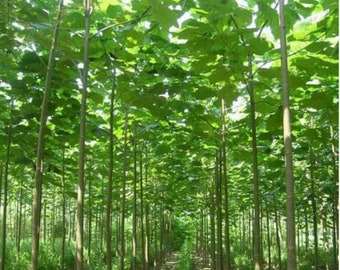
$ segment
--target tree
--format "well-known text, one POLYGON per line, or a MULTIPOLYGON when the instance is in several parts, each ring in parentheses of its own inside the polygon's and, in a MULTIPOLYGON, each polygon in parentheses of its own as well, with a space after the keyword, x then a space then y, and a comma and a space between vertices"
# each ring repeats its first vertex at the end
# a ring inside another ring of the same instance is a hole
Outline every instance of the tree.
POLYGON ((33 208, 32 231, 32 265, 31 263, 32 270, 38 269, 39 245, 40 231, 41 209, 42 190, 43 170, 43 161, 44 151, 45 133, 46 125, 48 114, 48 105, 49 97, 51 90, 52 77, 53 73, 53 69, 55 58, 55 52, 58 39, 60 25, 62 16, 63 0, 60 0, 59 4, 59 8, 57 20, 54 31, 53 38, 50 51, 50 55, 46 72, 46 77, 44 97, 43 99, 42 106, 40 121, 40 126, 38 138, 37 153, 36 163, 35 180, 35 185, 33 201, 33 208))
MULTIPOLYGON (((179 267, 192 261, 190 255, 195 253, 195 264, 220 269, 259 267, 265 268, 286 267, 287 250, 287 231, 282 223, 286 221, 285 147, 282 122, 284 111, 282 101, 280 27, 276 1, 224 1, 202 0, 178 2, 173 0, 99 1, 91 3, 91 14, 84 10, 83 3, 72 1, 65 3, 54 60, 43 154, 44 165, 41 197, 40 248, 39 268, 75 268, 76 259, 80 268, 160 268, 173 252, 181 252, 179 267)), ((287 59, 289 66, 289 101, 291 133, 293 137, 294 197, 297 268, 309 269, 314 267, 334 269, 337 262, 338 221, 337 178, 338 102, 337 3, 325 0, 309 5, 299 0, 285 4, 287 59)), ((0 111, 0 204, 7 218, 1 227, 6 229, 2 241, 1 262, 8 269, 30 268, 32 204, 31 192, 34 182, 25 180, 33 177, 36 157, 34 146, 38 138, 47 66, 58 12, 55 8, 58 0, 44 2, 22 1, 17 3, 4 1, 0 10, 0 107, 5 109, 0 111), (10 121, 12 125, 10 153, 6 158, 10 121)))
POLYGON ((82 76, 81 101, 80 123, 79 144, 79 166, 78 173, 79 175, 77 193, 77 224, 76 247, 76 256, 77 270, 82 270, 84 267, 83 241, 84 233, 84 203, 85 181, 85 143, 86 123, 87 91, 88 83, 87 85, 88 72, 89 52, 90 26, 91 7, 90 0, 86 0, 84 3, 85 31, 84 36, 84 55, 82 76))
POLYGON ((288 258, 287 265, 287 269, 295 270, 297 266, 296 262, 295 221, 294 187, 293 168, 292 151, 293 153, 292 144, 291 119, 290 112, 288 74, 287 52, 286 43, 286 27, 284 13, 284 0, 279 1, 280 29, 280 34, 281 59, 282 73, 282 85, 283 107, 283 124, 284 136, 285 158, 285 170, 286 192, 287 230, 287 254, 288 258))

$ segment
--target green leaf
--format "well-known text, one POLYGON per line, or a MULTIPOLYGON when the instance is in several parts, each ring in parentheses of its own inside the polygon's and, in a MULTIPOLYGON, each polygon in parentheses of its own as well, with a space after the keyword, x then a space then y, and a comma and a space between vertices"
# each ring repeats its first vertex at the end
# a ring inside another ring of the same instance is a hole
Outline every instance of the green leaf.
POLYGON ((45 73, 47 62, 47 58, 45 57, 39 56, 37 53, 33 52, 26 52, 21 59, 20 63, 19 64, 21 70, 29 72, 38 73, 45 73))
POLYGON ((149 0, 149 2, 152 7, 153 15, 155 19, 160 25, 163 29, 167 30, 173 25, 177 25, 177 20, 176 22, 177 17, 174 13, 173 11, 169 10, 165 3, 163 3, 159 0, 149 0))
POLYGON ((273 48, 273 45, 267 40, 263 38, 252 38, 247 40, 249 52, 251 52, 258 55, 262 55, 269 51, 273 48))
POLYGON ((283 115, 282 106, 280 106, 280 107, 275 113, 268 117, 266 124, 266 129, 269 131, 278 131, 280 127, 281 128, 282 128, 283 122, 283 115))
POLYGON ((258 72, 260 76, 268 80, 276 79, 280 79, 281 77, 281 72, 280 68, 276 67, 273 67, 269 69, 267 68, 260 68, 258 72))
POLYGON ((303 100, 301 103, 301 107, 303 108, 307 108, 324 109, 331 107, 333 104, 333 93, 331 92, 317 92, 313 94, 310 99, 303 100))
POLYGON ((89 92, 88 94, 88 98, 93 101, 97 104, 102 104, 103 102, 104 97, 98 93, 94 92, 89 92))
POLYGON ((106 12, 107 16, 111 18, 117 18, 123 11, 122 7, 119 5, 111 5, 111 4, 107 7, 106 12))
POLYGON ((84 17, 82 13, 80 11, 76 10, 75 11, 71 11, 71 12, 64 16, 63 23, 63 25, 67 26, 67 27, 75 30, 79 29, 83 29, 84 25, 84 17))
POLYGON ((196 99, 203 100, 209 98, 215 97, 216 95, 215 90, 214 92, 211 88, 205 87, 199 87, 193 94, 196 99))

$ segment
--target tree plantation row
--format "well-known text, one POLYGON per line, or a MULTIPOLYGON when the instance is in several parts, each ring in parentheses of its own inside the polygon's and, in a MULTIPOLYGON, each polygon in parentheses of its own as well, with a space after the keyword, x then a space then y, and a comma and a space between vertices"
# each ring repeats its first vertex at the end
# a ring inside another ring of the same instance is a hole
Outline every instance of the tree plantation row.
POLYGON ((0 224, 1 228, 0 269, 98 269, 163 270, 169 265, 176 270, 283 269, 337 269, 338 263, 338 4, 331 0, 139 0, 83 0, 23 0, 19 1, 2 1, 0 11, 0 224))

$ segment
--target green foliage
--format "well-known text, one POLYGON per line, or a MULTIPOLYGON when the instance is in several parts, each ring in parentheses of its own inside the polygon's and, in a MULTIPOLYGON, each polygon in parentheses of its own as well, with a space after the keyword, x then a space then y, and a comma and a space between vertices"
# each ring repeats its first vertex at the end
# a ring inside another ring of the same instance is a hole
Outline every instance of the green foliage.
POLYGON ((193 230, 190 219, 177 219, 177 218, 173 220, 172 225, 171 246, 172 250, 177 251, 179 251, 182 247, 189 239, 192 236, 193 230))
MULTIPOLYGON (((137 177, 142 179, 144 208, 148 205, 150 224, 154 234, 150 238, 150 261, 158 257, 153 245, 161 243, 158 237, 162 215, 160 207, 173 214, 171 248, 181 253, 181 269, 190 269, 192 245, 187 241, 194 234, 199 212, 209 209, 209 184, 214 174, 214 164, 217 152, 221 146, 221 99, 225 97, 227 108, 226 123, 227 176, 229 187, 229 209, 232 219, 233 263, 241 269, 251 269, 252 247, 238 244, 241 215, 253 207, 251 155, 248 83, 251 79, 254 87, 257 130, 261 202, 268 201, 268 210, 272 220, 275 213, 284 216, 285 190, 283 178, 284 158, 282 131, 281 80, 279 45, 279 26, 275 1, 220 1, 208 0, 190 1, 168 0, 119 1, 99 0, 94 3, 91 20, 90 63, 87 126, 87 166, 86 177, 92 186, 86 190, 85 215, 92 223, 91 259, 86 257, 92 269, 104 269, 103 250, 103 239, 99 239, 104 220, 108 166, 109 112, 111 88, 115 87, 113 120, 114 128, 114 190, 112 223, 118 223, 120 214, 122 172, 126 168, 127 180, 127 240, 131 240, 132 182, 134 171, 133 142, 137 141, 137 177), (127 130, 128 144, 124 151, 124 112, 127 107, 129 114, 127 130), (253 67, 250 71, 248 60, 249 54, 253 54, 253 67), (251 70, 254 78, 248 77, 251 70)), ((287 7, 291 102, 293 115, 294 165, 297 197, 296 208, 298 214, 305 209, 311 229, 313 215, 310 205, 310 150, 315 153, 315 181, 317 210, 326 214, 327 228, 334 225, 332 208, 337 209, 337 183, 338 107, 338 6, 333 0, 311 1, 289 1, 287 7)), ((30 218, 35 156, 42 98, 48 54, 56 11, 56 1, 4 1, 0 10, 0 142, 0 174, 3 180, 4 166, 9 123, 14 124, 9 170, 9 220, 14 224, 18 219, 19 193, 22 190, 22 214, 27 222, 30 218), (9 102, 12 98, 14 102, 12 121, 9 102)), ((54 251, 50 240, 41 245, 40 269, 55 269, 60 265, 62 188, 61 179, 65 180, 66 205, 69 237, 74 241, 74 212, 76 189, 80 99, 83 52, 84 15, 80 1, 71 1, 66 5, 57 46, 46 136, 44 159, 44 217, 48 225, 55 228, 54 234, 46 230, 48 238, 55 238, 54 251)), ((24 238, 19 256, 12 240, 7 241, 8 269, 30 269, 31 242, 24 238)), ((67 269, 74 268, 74 244, 67 246, 64 263, 67 269)), ((312 251, 299 255, 301 269, 311 269, 312 251)), ((138 227, 141 223, 141 185, 137 184, 137 207, 138 227)), ((320 248, 320 264, 324 265, 327 254, 332 269, 331 256, 320 248)), ((278 252, 272 248, 273 265, 278 266, 278 252)), ((305 225, 299 216, 298 228, 302 234, 305 225)), ((131 250, 130 245, 126 265, 131 263, 131 250)), ((10 225, 9 236, 17 233, 10 225)), ((141 244, 137 256, 142 261, 141 244)), ((118 259, 114 257, 114 267, 118 267, 118 259)), ((112 234, 118 234, 116 225, 112 234)))
POLYGON ((177 262, 175 270, 193 270, 194 268, 194 264, 192 256, 193 256, 193 245, 188 238, 183 244, 180 250, 179 259, 178 264, 177 262))

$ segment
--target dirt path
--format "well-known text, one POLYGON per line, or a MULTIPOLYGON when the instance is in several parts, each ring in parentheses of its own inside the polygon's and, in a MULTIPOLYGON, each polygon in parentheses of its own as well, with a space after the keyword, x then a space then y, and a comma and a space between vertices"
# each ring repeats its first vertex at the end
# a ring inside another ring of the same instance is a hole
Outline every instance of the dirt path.
MULTIPOLYGON (((172 254, 170 257, 161 268, 161 270, 173 270, 175 269, 177 264, 179 261, 179 253, 172 253, 172 254)), ((194 263, 194 270, 210 270, 210 268, 206 266, 204 266, 203 259, 197 256, 195 256, 193 257, 194 263)))
POLYGON ((179 253, 175 252, 176 253, 172 253, 170 257, 161 268, 161 270, 174 270, 179 260, 179 253))
POLYGON ((210 270, 211 268, 204 265, 204 262, 202 258, 198 256, 194 256, 193 258, 194 264, 194 270, 210 270))

